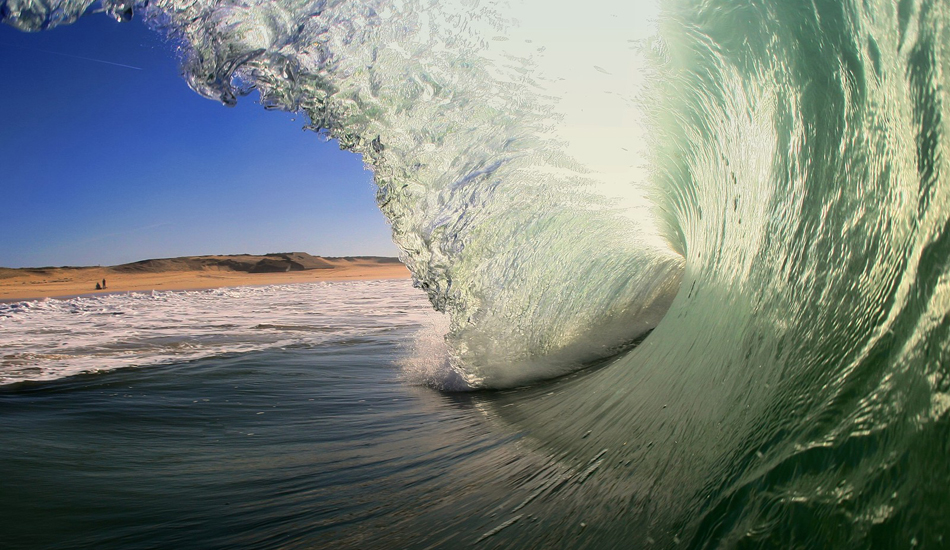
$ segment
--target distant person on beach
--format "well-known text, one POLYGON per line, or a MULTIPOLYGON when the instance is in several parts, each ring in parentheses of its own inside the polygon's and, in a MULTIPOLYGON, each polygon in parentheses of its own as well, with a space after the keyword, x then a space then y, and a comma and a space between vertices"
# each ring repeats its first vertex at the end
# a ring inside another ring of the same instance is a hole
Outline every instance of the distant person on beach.
POLYGON ((97 281, 96 286, 96 290, 101 290, 102 288, 102 286, 97 281))
POLYGON ((102 279, 102 284, 101 282, 102 289, 105 289, 106 287, 106 280, 104 279, 102 279))

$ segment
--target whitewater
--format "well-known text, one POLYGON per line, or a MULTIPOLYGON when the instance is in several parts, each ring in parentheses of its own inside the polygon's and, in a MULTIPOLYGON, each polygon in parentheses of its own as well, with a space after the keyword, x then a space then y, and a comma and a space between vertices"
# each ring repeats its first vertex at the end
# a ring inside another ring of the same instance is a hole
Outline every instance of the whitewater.
MULTIPOLYGON (((543 2, 433 1, 53 1, 1 0, 0 19, 25 31, 45 30, 102 10, 121 22, 137 15, 178 44, 185 79, 195 92, 228 105, 255 91, 266 108, 305 113, 312 129, 361 154, 375 176, 378 204, 392 225, 394 240, 439 320, 400 328, 409 347, 384 342, 400 372, 369 377, 418 408, 399 410, 429 457, 414 454, 393 420, 380 434, 364 426, 307 452, 334 454, 359 439, 419 476, 401 486, 395 469, 375 504, 321 532, 300 507, 250 492, 245 520, 262 525, 268 517, 299 518, 265 541, 273 547, 446 547, 460 543, 499 547, 944 548, 950 529, 950 378, 950 187, 946 178, 950 7, 947 1, 732 1, 596 2, 560 9, 543 2), (479 390, 461 396, 436 390, 479 390)), ((307 488, 298 476, 269 480, 297 496, 335 484, 365 499, 367 479, 340 460, 331 469, 342 477, 307 488)), ((206 547, 243 542, 199 528, 206 547)), ((298 356, 274 359, 300 376, 298 356)), ((150 373, 115 376, 172 376, 163 366, 150 373)), ((286 448, 307 445, 286 431, 286 448)), ((16 386, 3 398, 17 401, 16 386)))
POLYGON ((274 349, 310 348, 346 342, 402 327, 436 326, 441 323, 439 314, 425 307, 426 301, 405 281, 367 281, 350 283, 316 283, 227 288, 211 290, 175 292, 167 291, 139 292, 16 302, 0 305, 0 331, 5 339, 0 344, 0 384, 60 379, 67 376, 104 372, 115 369, 169 364, 274 349))

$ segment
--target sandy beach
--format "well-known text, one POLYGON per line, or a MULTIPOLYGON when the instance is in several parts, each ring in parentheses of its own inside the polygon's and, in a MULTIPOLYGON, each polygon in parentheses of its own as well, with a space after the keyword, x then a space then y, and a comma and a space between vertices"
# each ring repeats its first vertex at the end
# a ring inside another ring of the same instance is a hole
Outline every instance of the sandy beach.
POLYGON ((410 274, 406 267, 394 258, 378 257, 351 257, 331 258, 315 256, 303 253, 265 255, 197 256, 143 261, 111 267, 82 267, 0 268, 0 301, 13 301, 119 292, 163 290, 192 290, 241 286, 356 280, 408 278, 410 274), (104 278, 106 282, 106 289, 96 290, 96 283, 100 284, 104 278))

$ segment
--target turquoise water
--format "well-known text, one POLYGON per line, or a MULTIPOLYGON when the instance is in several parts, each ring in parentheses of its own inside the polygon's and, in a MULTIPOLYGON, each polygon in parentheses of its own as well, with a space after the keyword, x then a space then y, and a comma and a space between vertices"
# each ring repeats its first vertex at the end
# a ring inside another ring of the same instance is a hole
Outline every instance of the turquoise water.
MULTIPOLYGON (((228 104, 257 89, 267 107, 306 113, 314 128, 360 154, 374 171, 379 203, 417 286, 444 317, 421 321, 393 355, 403 392, 421 392, 413 403, 441 403, 421 416, 430 419, 450 410, 473 422, 475 432, 452 431, 453 421, 434 421, 433 434, 453 458, 432 451, 421 461, 442 474, 414 479, 413 468, 393 469, 386 491, 344 475, 338 490, 373 502, 365 515, 329 510, 339 528, 331 538, 284 541, 277 546, 453 547, 457 543, 504 547, 944 548, 950 527, 950 419, 950 189, 946 181, 950 4, 945 1, 733 1, 597 2, 559 11, 542 2, 250 2, 161 0, 137 4, 104 2, 103 9, 120 20, 135 10, 180 44, 185 78, 196 92, 228 104), (478 390, 465 398, 438 391, 478 390)), ((69 22, 89 8, 87 1, 43 4, 3 0, 3 22, 32 31, 69 22)), ((272 494, 286 507, 251 498, 246 533, 265 533, 267 521, 288 521, 274 532, 290 534, 317 524, 279 490, 272 494)), ((384 456, 410 456, 413 449, 374 435, 368 443, 384 456)), ((196 487, 219 475, 213 461, 203 460, 196 487)), ((9 403, 27 403, 29 392, 13 388, 9 403)), ((342 446, 361 439, 360 429, 339 435, 342 446)), ((154 513, 151 524, 174 521, 172 513, 154 513)), ((96 515, 101 519, 126 509, 116 504, 96 515)), ((66 397, 57 406, 77 411, 66 397)))

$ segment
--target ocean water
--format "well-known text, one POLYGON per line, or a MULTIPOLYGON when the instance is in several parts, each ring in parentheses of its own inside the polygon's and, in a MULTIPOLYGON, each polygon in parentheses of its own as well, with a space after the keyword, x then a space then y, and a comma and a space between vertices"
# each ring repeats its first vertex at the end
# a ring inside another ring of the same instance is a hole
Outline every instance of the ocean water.
POLYGON ((311 348, 363 338, 370 338, 383 332, 417 326, 437 326, 440 317, 408 282, 383 280, 348 283, 323 283, 259 286, 181 292, 161 291, 106 294, 68 299, 47 299, 0 304, 0 330, 5 338, 0 345, 0 384, 50 380, 76 375, 110 371, 114 369, 186 362, 205 358, 275 349, 311 348))
MULTIPOLYGON (((946 0, 814 0, 596 1, 561 9, 536 0, 183 1, 0 0, 0 18, 23 30, 43 30, 100 10, 122 21, 136 13, 179 44, 184 77, 195 92, 228 104, 257 89, 266 107, 304 113, 317 131, 362 154, 378 185, 377 201, 414 276, 414 314, 405 317, 385 302, 403 292, 379 292, 381 316, 363 319, 358 305, 333 325, 313 321, 326 302, 263 296, 262 319, 235 331, 195 326, 183 352, 159 341, 144 366, 57 378, 50 373, 93 370, 69 358, 83 351, 15 346, 5 376, 47 379, 3 385, 3 470, 18 475, 0 497, 17 544, 54 546, 163 546, 187 541, 199 547, 432 548, 466 546, 532 548, 943 548, 950 546, 950 186, 947 179, 950 6, 946 0), (329 332, 252 328, 257 325, 339 327, 373 335, 347 348, 329 332), (272 423, 264 404, 285 408, 272 423)), ((43 331, 62 306, 45 303, 14 311, 43 331)), ((101 340, 92 345, 119 363, 129 359, 101 340)))
MULTIPOLYGON (((481 410, 478 396, 442 394, 408 381, 406 372, 393 362, 407 356, 414 334, 437 321, 425 298, 406 281, 377 281, 118 295, 2 305, 4 344, 43 349, 62 338, 62 352, 23 357, 4 349, 5 385, 0 386, 0 468, 5 472, 1 500, 4 548, 140 548, 173 547, 228 548, 315 548, 411 545, 426 528, 415 519, 433 508, 459 513, 447 503, 428 503, 430 493, 451 491, 460 502, 468 491, 452 485, 466 478, 475 487, 479 478, 518 454, 498 449, 520 437, 512 430, 495 431, 481 410), (17 368, 25 361, 44 365, 36 371, 17 368), (110 322, 118 314, 126 323, 110 322)), ((487 515, 470 526, 489 530, 492 519, 487 515)), ((439 536, 449 541, 461 535, 450 531, 439 536)))

